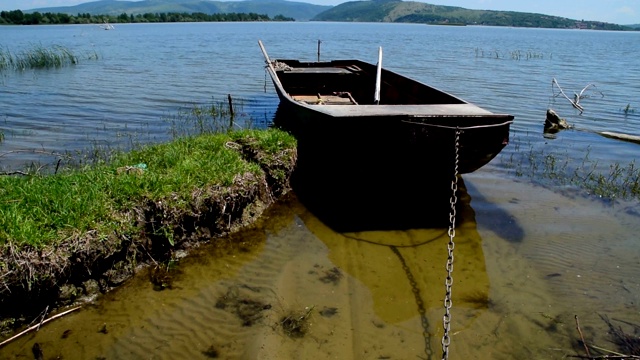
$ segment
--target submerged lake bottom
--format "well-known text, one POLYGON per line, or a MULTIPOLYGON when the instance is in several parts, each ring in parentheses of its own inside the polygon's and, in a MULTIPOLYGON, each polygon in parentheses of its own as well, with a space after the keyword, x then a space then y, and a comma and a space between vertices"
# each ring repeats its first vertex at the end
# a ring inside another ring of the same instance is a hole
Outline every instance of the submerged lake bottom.
MULTIPOLYGON (((32 350, 36 342, 46 358, 87 359, 440 359, 448 236, 446 227, 373 230, 335 232, 304 206, 293 192, 268 209, 255 226, 202 246, 178 261, 170 288, 156 292, 145 270, 120 288, 84 305, 83 309, 42 326, 39 331, 20 338, 0 349, 1 358, 33 358, 32 350)), ((578 193, 558 192, 504 176, 491 168, 463 176, 459 196, 460 220, 456 227, 453 278, 450 359, 563 358, 568 355, 583 354, 575 321, 577 315, 587 343, 613 348, 603 316, 639 324, 640 279, 636 276, 640 255, 634 236, 640 229, 638 204, 606 204, 578 193)))

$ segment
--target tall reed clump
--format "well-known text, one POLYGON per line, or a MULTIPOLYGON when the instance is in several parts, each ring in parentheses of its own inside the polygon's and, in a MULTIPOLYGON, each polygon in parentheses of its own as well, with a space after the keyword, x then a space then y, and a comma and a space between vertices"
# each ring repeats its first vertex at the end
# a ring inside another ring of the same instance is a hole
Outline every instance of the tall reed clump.
MULTIPOLYGON (((9 70, 11 69, 20 71, 30 69, 41 69, 58 68, 66 66, 78 64, 80 58, 69 49, 65 47, 57 45, 47 48, 41 45, 35 45, 30 48, 23 51, 15 55, 7 49, 0 49, 0 70, 9 70)), ((96 52, 92 52, 85 55, 86 60, 97 60, 98 56, 96 52)))

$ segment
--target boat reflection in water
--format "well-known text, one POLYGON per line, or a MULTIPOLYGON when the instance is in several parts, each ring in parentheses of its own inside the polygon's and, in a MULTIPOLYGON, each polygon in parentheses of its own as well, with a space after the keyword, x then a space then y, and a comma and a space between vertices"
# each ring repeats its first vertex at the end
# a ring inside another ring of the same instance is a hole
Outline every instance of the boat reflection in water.
MULTIPOLYGON (((418 163, 408 163, 396 153, 388 153, 378 148, 364 147, 357 137, 340 144, 329 144, 321 148, 299 141, 298 165, 291 184, 296 195, 309 212, 302 212, 300 216, 308 229, 327 246, 329 261, 366 287, 371 295, 375 314, 384 325, 395 325, 407 329, 424 342, 406 348, 423 348, 427 354, 439 353, 445 286, 448 233, 453 165, 449 166, 450 176, 440 176, 418 163)), ((469 327, 489 305, 489 284, 482 247, 482 241, 476 227, 475 216, 463 180, 459 177, 456 206, 455 257, 453 292, 454 316, 452 327, 457 332, 469 327)), ((359 318, 357 300, 352 299, 352 318, 359 318)), ((277 126, 286 120, 279 111, 274 122, 277 126)))

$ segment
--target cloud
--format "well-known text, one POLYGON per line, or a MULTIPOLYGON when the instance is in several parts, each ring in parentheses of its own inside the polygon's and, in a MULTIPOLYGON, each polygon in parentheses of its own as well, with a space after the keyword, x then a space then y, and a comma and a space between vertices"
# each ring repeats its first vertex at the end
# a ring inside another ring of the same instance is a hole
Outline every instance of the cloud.
POLYGON ((616 11, 617 13, 626 15, 631 16, 637 15, 635 9, 632 8, 628 6, 623 6, 625 7, 618 8, 616 11))

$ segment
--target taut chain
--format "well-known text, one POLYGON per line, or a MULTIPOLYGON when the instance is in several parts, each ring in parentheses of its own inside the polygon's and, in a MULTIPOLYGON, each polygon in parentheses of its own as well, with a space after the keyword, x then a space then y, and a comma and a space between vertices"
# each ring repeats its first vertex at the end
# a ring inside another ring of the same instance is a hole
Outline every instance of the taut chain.
POLYGON ((443 352, 442 357, 443 360, 448 359, 449 351, 449 346, 451 341, 450 334, 450 327, 451 317, 450 310, 452 306, 452 301, 451 296, 453 280, 452 275, 453 272, 455 227, 457 196, 459 169, 458 171, 459 161, 459 150, 460 146, 459 142, 460 138, 461 130, 457 128, 455 135, 455 156, 454 177, 451 185, 452 195, 450 199, 451 210, 450 213, 450 225, 448 230, 449 240, 447 247, 448 251, 447 263, 446 264, 447 276, 445 282, 445 289, 446 289, 444 301, 445 313, 443 317, 443 325, 444 331, 442 339, 442 348, 443 352))

